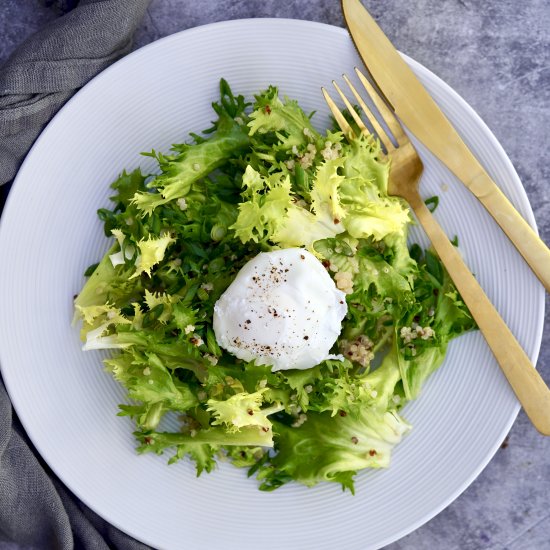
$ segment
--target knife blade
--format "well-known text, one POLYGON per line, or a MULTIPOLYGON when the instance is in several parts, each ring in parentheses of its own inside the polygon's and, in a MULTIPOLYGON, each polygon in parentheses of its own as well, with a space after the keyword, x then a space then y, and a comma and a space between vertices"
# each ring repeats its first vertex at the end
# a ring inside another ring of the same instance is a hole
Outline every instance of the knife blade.
POLYGON ((485 170, 407 64, 359 0, 342 0, 343 13, 349 31, 357 50, 374 82, 402 122, 478 199, 499 225, 545 287, 550 292, 550 250, 518 212, 485 170))

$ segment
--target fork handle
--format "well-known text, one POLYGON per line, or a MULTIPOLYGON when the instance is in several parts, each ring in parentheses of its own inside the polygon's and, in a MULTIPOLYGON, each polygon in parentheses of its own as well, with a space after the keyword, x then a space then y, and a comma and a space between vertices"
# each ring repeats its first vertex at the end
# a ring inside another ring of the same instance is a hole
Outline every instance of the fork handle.
POLYGON ((550 435, 550 390, 506 324, 464 262, 456 247, 452 245, 447 236, 424 203, 419 194, 415 192, 406 198, 427 235, 484 337, 517 397, 534 426, 543 435, 550 435))
POLYGON ((527 223, 485 171, 480 167, 481 171, 467 183, 467 186, 497 222, 539 279, 549 293, 550 291, 550 250, 538 236, 531 226, 527 223))

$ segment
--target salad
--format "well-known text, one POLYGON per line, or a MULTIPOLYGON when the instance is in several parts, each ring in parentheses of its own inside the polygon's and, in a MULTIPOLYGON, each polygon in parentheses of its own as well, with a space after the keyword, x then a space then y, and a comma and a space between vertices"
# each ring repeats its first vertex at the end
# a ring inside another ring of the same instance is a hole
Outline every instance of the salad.
POLYGON ((138 452, 168 453, 170 464, 187 457, 194 461, 198 476, 224 459, 256 476, 261 490, 273 490, 292 480, 311 486, 323 481, 337 482, 354 492, 354 476, 360 469, 389 467, 392 450, 411 428, 400 412, 407 402, 417 397, 427 377, 442 364, 449 341, 476 326, 436 255, 406 241, 411 218, 407 203, 386 193, 390 164, 384 160, 378 142, 362 136, 349 142, 336 129, 320 134, 295 100, 282 99, 272 85, 248 103, 221 80, 219 101, 212 105, 217 116, 213 126, 187 143, 173 145, 171 153, 147 152, 158 164, 158 174, 124 171, 113 184, 112 208, 97 211, 112 245, 103 258, 86 271, 87 281, 75 301, 75 318, 82 321, 83 350, 113 350, 104 367, 127 389, 128 402, 120 405, 120 414, 133 418, 138 452), (270 289, 256 299, 276 320, 263 320, 248 342, 244 341, 253 322, 244 287, 260 275, 258 264, 281 271, 270 289), (165 415, 177 415, 180 429, 172 432, 162 428, 165 415), (281 307, 289 295, 294 308, 281 307))

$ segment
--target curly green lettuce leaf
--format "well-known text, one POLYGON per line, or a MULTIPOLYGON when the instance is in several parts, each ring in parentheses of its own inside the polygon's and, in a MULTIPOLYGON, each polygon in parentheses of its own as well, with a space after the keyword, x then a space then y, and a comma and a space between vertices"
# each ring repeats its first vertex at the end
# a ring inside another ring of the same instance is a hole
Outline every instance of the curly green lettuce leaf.
MULTIPOLYGON (((104 361, 107 368, 118 381, 128 389, 128 396, 132 399, 150 404, 161 403, 166 410, 184 411, 198 404, 197 398, 188 385, 174 377, 158 356, 153 353, 144 354, 134 351, 135 352, 122 354, 104 361)), ((156 425, 148 427, 153 429, 156 425)))
POLYGON ((77 313, 76 318, 78 318, 78 312, 81 308, 96 305, 102 305, 107 303, 121 307, 138 296, 142 292, 141 281, 137 280, 133 281, 129 279, 134 270, 134 266, 125 267, 125 265, 113 266, 110 256, 118 251, 118 243, 114 243, 95 268, 78 295, 75 299, 74 303, 77 313))
POLYGON ((149 430, 133 433, 140 443, 137 450, 140 454, 152 452, 158 454, 162 454, 168 449, 175 449, 175 453, 169 460, 169 465, 187 456, 196 463, 197 477, 202 471, 211 472, 216 464, 215 457, 221 447, 243 447, 256 449, 264 447, 273 447, 272 430, 265 431, 257 426, 243 427, 239 432, 229 433, 222 427, 213 427, 188 433, 160 432, 149 430))
POLYGON ((269 148, 277 150, 291 151, 293 147, 301 148, 310 142, 320 137, 312 125, 310 120, 300 107, 296 101, 285 98, 284 102, 280 100, 277 87, 270 86, 267 90, 255 97, 254 111, 250 114, 249 131, 250 136, 270 134, 276 135, 276 143, 270 143, 269 148))
POLYGON ((167 234, 157 238, 151 236, 147 239, 143 239, 138 242, 139 254, 136 263, 136 271, 131 275, 130 279, 137 277, 142 273, 150 275, 151 271, 151 268, 163 260, 167 247, 175 242, 174 238, 167 234))
POLYGON ((358 138, 350 142, 344 157, 343 175, 345 176, 339 188, 340 201, 346 213, 343 222, 346 229, 351 236, 358 238, 365 238, 371 236, 380 241, 390 234, 402 234, 411 220, 408 209, 403 200, 396 197, 388 196, 387 189, 390 163, 381 161, 379 144, 368 138, 358 138))
POLYGON ((311 201, 312 207, 317 216, 328 224, 335 223, 333 224, 338 225, 346 215, 346 209, 341 205, 340 188, 345 179, 339 172, 345 162, 341 157, 333 160, 326 160, 318 166, 311 192, 311 201))
POLYGON ((313 252, 312 246, 316 241, 335 236, 337 232, 332 224, 326 225, 319 221, 318 217, 307 209, 292 203, 289 207, 286 215, 279 225, 277 229, 271 236, 271 240, 282 248, 299 247, 305 247, 313 252))
POLYGON ((401 372, 399 367, 397 346, 393 346, 377 369, 359 376, 351 376, 349 365, 336 366, 335 362, 327 362, 337 369, 337 375, 333 378, 323 376, 321 366, 298 373, 291 371, 288 376, 288 384, 297 391, 297 402, 306 405, 300 394, 304 392, 310 408, 302 421, 291 425, 280 420, 274 422, 276 453, 262 458, 259 465, 251 467, 251 472, 257 471, 262 490, 272 490, 289 481, 293 480, 311 486, 323 481, 337 482, 353 492, 353 479, 357 471, 366 468, 381 468, 389 466, 392 450, 412 427, 396 412, 402 403, 400 386, 401 372), (324 403, 315 403, 319 391, 323 397, 324 403))
POLYGON ((311 486, 323 481, 340 483, 345 488, 354 492, 353 479, 358 470, 366 468, 384 468, 389 466, 392 451, 411 427, 394 411, 380 411, 375 408, 363 407, 358 409, 355 415, 332 416, 328 413, 309 415, 308 420, 296 429, 280 423, 274 424, 277 435, 275 448, 276 453, 267 464, 259 468, 258 479, 262 482, 260 488, 266 490, 278 487, 282 480, 289 479, 311 486))
POLYGON ((240 392, 222 401, 214 399, 208 400, 208 412, 212 413, 214 419, 211 425, 224 425, 228 433, 233 433, 238 431, 244 427, 250 427, 255 426, 267 432, 271 431, 272 425, 268 416, 282 410, 283 406, 279 404, 274 404, 269 407, 262 409, 263 395, 267 390, 265 388, 252 393, 244 392, 240 392))
POLYGON ((267 177, 262 175, 248 164, 243 175, 243 195, 244 201, 239 204, 239 212, 236 222, 229 228, 235 231, 235 236, 243 242, 251 241, 255 243, 266 242, 276 232, 292 203, 291 194, 291 184, 288 176, 280 172, 267 177))
POLYGON ((402 199, 387 196, 387 188, 389 165, 379 160, 379 147, 370 140, 358 139, 343 147, 343 156, 324 160, 316 164, 309 195, 311 202, 309 208, 292 204, 287 210, 286 216, 270 239, 282 247, 305 246, 311 250, 315 249, 314 243, 319 240, 332 237, 346 231, 348 235, 354 238, 373 238, 378 241, 388 238, 406 241, 406 231, 410 218, 408 209, 402 199))
POLYGON ((344 231, 344 226, 341 222, 346 213, 339 200, 339 187, 343 179, 338 172, 344 162, 340 159, 323 161, 318 167, 313 180, 310 194, 311 200, 311 211, 294 203, 289 206, 286 217, 282 221, 277 229, 271 236, 271 240, 283 248, 301 246, 305 247, 312 251, 315 251, 314 243, 319 240, 332 237, 344 231))
POLYGON ((193 184, 204 178, 231 159, 243 154, 249 145, 248 129, 240 117, 243 113, 245 105, 241 96, 235 97, 231 92, 226 82, 222 81, 220 85, 221 99, 215 108, 219 117, 214 126, 214 132, 208 139, 196 137, 196 142, 192 144, 180 144, 173 147, 177 154, 169 155, 154 152, 150 154, 158 161, 161 173, 147 183, 148 187, 156 192, 136 191, 132 198, 132 203, 145 214, 151 215, 156 208, 171 201, 185 197, 191 191, 193 184))

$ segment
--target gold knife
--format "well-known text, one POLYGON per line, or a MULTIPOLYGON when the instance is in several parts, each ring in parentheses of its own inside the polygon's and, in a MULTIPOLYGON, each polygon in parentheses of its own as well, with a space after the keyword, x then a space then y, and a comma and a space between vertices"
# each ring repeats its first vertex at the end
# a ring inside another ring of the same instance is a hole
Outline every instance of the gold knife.
POLYGON ((344 17, 354 43, 368 71, 376 84, 403 123, 423 144, 453 172, 479 200, 500 226, 548 291, 550 291, 550 250, 518 212, 487 173, 392 44, 359 0, 342 0, 344 17))

